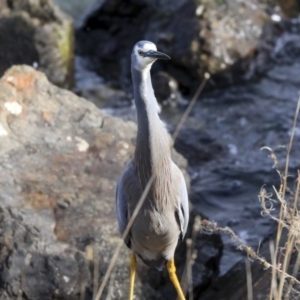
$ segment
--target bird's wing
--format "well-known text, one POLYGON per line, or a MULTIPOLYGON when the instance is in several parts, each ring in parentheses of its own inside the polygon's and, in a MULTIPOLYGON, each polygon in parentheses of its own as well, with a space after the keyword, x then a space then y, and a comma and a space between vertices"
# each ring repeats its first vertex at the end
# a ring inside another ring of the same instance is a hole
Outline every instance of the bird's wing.
POLYGON ((182 215, 183 215, 182 224, 183 228, 182 233, 182 239, 183 239, 186 233, 188 225, 189 219, 189 203, 187 189, 185 180, 182 173, 181 174, 181 178, 182 176, 180 187, 180 195, 181 195, 180 199, 182 215))
POLYGON ((178 195, 179 197, 179 209, 177 212, 179 225, 181 230, 181 233, 180 238, 183 239, 186 233, 188 225, 189 219, 189 203, 187 189, 185 180, 183 175, 180 169, 174 164, 175 167, 173 168, 174 172, 177 176, 178 195))
MULTIPOLYGON (((120 234, 122 235, 124 232, 128 223, 129 217, 130 219, 129 212, 129 203, 132 192, 138 190, 133 188, 136 183, 136 180, 133 168, 132 162, 129 162, 119 180, 116 191, 116 205, 117 217, 120 234)), ((125 242, 128 247, 130 247, 130 236, 125 237, 125 242)))

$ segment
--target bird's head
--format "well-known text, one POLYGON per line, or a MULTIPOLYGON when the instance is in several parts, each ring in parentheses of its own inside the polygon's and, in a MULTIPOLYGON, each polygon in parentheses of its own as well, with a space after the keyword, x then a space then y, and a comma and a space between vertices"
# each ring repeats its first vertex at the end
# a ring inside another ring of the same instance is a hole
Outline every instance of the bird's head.
POLYGON ((156 45, 154 43, 147 41, 141 41, 137 43, 136 43, 133 49, 132 54, 132 67, 136 69, 141 71, 149 67, 158 59, 163 59, 167 60, 171 59, 169 56, 161 52, 157 51, 156 45))

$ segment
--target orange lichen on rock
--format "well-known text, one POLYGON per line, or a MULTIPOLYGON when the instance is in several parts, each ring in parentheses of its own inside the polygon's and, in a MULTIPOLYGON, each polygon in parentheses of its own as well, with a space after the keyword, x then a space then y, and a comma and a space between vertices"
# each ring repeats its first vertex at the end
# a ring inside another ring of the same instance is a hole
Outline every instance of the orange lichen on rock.
POLYGON ((55 201, 53 198, 46 194, 39 192, 35 192, 37 193, 34 193, 27 195, 26 200, 27 203, 33 208, 37 210, 47 209, 51 209, 54 207, 55 201))
POLYGON ((43 117, 46 122, 50 122, 51 118, 51 115, 49 113, 45 112, 43 112, 43 117))
POLYGON ((32 90, 34 86, 34 84, 36 80, 36 72, 32 70, 32 72, 22 73, 17 72, 17 69, 12 68, 14 69, 12 69, 6 73, 3 79, 9 84, 13 86, 18 90, 21 91, 25 91, 32 90))

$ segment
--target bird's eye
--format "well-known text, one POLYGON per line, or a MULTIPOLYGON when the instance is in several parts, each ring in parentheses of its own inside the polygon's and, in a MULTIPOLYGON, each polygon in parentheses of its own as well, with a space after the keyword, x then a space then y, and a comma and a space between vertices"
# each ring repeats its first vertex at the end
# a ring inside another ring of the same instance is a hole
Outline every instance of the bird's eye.
POLYGON ((138 53, 140 56, 143 56, 144 52, 143 54, 143 51, 139 50, 138 53))

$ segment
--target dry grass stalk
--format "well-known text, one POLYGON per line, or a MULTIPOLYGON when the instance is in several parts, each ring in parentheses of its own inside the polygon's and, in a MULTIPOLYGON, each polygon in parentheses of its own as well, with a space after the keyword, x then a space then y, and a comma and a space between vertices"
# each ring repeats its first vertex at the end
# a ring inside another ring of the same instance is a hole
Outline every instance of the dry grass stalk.
MULTIPOLYGON (((285 252, 282 268, 283 272, 279 275, 280 279, 278 288, 275 295, 274 288, 271 288, 270 293, 270 300, 275 299, 283 299, 284 287, 287 283, 286 278, 283 274, 288 272, 291 256, 297 247, 300 241, 300 218, 297 206, 299 205, 300 172, 298 175, 296 186, 293 193, 288 188, 289 167, 290 155, 293 143, 300 107, 300 98, 299 98, 295 114, 289 143, 287 149, 286 160, 284 170, 282 172, 275 153, 271 148, 264 148, 270 150, 270 157, 273 161, 280 178, 280 187, 278 191, 273 185, 273 189, 276 195, 276 200, 272 199, 272 194, 266 192, 262 187, 259 197, 262 204, 263 212, 266 216, 268 216, 279 223, 278 224, 275 248, 275 258, 277 257, 280 250, 279 243, 282 237, 282 232, 283 228, 287 228, 288 232, 287 240, 284 248, 285 252), (274 217, 272 214, 273 209, 273 203, 277 200, 280 204, 280 209, 279 218, 274 217), (288 192, 293 195, 291 199, 287 199, 288 192)), ((285 299, 288 299, 294 280, 289 281, 285 299)), ((297 264, 294 266, 293 277, 297 274, 299 267, 296 269, 297 264)), ((272 281, 274 281, 277 275, 275 270, 273 268, 272 281)), ((277 264, 275 260, 273 264, 277 264)))
MULTIPOLYGON (((270 291, 270 296, 271 298, 273 294, 276 299, 277 297, 277 293, 278 287, 276 277, 276 272, 272 272, 271 284, 270 291)), ((275 251, 274 241, 272 240, 271 239, 269 246, 270 246, 270 250, 272 266, 276 266, 276 262, 275 251)))
POLYGON ((252 281, 251 266, 250 261, 246 258, 245 262, 246 268, 247 287, 247 299, 249 300, 253 300, 253 294, 252 281))
POLYGON ((192 268, 196 258, 197 258, 197 252, 195 249, 195 244, 197 236, 197 235, 200 231, 201 227, 201 220, 200 216, 196 216, 194 221, 192 233, 191 238, 186 239, 187 250, 186 253, 186 262, 182 277, 182 287, 184 294, 190 293, 189 294, 189 299, 193 299, 193 289, 192 272, 192 268))

